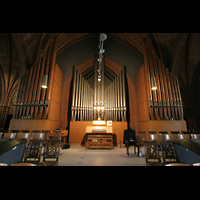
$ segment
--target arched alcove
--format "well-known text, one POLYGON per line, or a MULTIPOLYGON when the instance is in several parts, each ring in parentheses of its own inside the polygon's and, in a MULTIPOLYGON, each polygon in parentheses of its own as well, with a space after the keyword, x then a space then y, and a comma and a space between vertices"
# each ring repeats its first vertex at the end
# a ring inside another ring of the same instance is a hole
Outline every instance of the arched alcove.
MULTIPOLYGON (((62 89, 61 98, 60 117, 60 121, 63 121, 63 129, 64 129, 69 126, 70 119, 71 113, 71 97, 72 81, 71 83, 72 77, 72 72, 65 82, 62 89)), ((137 100, 135 88, 128 74, 126 74, 128 90, 127 93, 128 100, 129 104, 128 109, 128 114, 127 119, 129 123, 129 126, 134 129, 138 129, 138 123, 137 100)), ((105 57, 105 66, 111 70, 118 76, 119 72, 123 69, 121 67, 111 60, 105 57)), ((78 66, 77 69, 79 72, 81 74, 88 69, 94 65, 94 57, 87 60, 78 66)))

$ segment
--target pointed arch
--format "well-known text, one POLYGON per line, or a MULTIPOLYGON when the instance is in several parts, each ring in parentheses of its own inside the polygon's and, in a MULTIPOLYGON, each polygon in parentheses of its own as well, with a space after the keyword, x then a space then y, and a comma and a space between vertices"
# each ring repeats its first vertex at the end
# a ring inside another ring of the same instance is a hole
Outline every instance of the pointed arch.
MULTIPOLYGON (((127 77, 128 89, 129 105, 130 115, 130 119, 129 126, 134 129, 137 130, 139 127, 137 105, 137 100, 135 88, 128 74, 126 74, 127 77)), ((68 115, 69 109, 68 111, 69 104, 68 106, 69 99, 70 89, 72 77, 72 72, 64 84, 62 89, 61 96, 60 118, 60 121, 63 121, 63 129, 65 129, 68 125, 68 121, 71 119, 68 119, 68 115)), ((122 69, 121 67, 111 60, 105 57, 105 66, 112 70, 115 74, 119 74, 119 73, 122 69)), ((79 73, 83 73, 86 70, 94 65, 94 57, 87 60, 81 64, 77 67, 77 70, 79 70, 79 73)))

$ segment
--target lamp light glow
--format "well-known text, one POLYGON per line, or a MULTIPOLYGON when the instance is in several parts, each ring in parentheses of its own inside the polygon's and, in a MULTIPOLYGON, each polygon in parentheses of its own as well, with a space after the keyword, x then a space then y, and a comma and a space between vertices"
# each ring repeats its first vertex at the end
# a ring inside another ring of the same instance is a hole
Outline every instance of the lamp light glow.
POLYGON ((44 75, 43 77, 42 84, 42 88, 47 88, 48 79, 48 75, 44 75))

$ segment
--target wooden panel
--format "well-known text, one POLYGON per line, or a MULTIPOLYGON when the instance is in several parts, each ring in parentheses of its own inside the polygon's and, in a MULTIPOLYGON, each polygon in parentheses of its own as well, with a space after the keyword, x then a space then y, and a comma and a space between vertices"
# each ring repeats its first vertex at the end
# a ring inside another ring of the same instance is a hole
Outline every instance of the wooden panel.
POLYGON ((140 85, 144 83, 145 83, 145 78, 144 65, 142 65, 142 66, 138 71, 135 77, 136 83, 136 91, 140 85))
POLYGON ((28 130, 29 129, 39 130, 40 129, 48 130, 51 129, 55 129, 59 128, 59 123, 58 121, 46 120, 30 119, 11 119, 9 128, 12 129, 17 130, 24 129, 28 130))
MULTIPOLYGON (((70 143, 82 143, 84 141, 84 137, 86 133, 85 134, 86 126, 92 126, 92 121, 71 121, 70 123, 69 140, 70 143)), ((113 127, 113 133, 114 137, 113 141, 119 144, 120 144, 120 139, 123 139, 123 134, 125 129, 127 129, 127 122, 117 122, 113 121, 112 123, 113 127)))

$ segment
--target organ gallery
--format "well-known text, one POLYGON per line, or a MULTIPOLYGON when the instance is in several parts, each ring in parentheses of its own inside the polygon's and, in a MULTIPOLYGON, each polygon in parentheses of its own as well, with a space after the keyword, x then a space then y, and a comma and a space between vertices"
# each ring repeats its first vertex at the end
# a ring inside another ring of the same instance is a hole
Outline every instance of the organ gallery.
POLYGON ((77 143, 89 148, 112 148, 123 143, 124 130, 131 129, 145 132, 147 138, 149 131, 199 131, 199 103, 198 99, 200 95, 198 91, 199 81, 199 50, 196 45, 199 41, 199 34, 183 33, 76 33, 0 33, 0 40, 1 45, 0 54, 0 130, 53 130, 60 129, 66 137, 67 143, 77 143))

